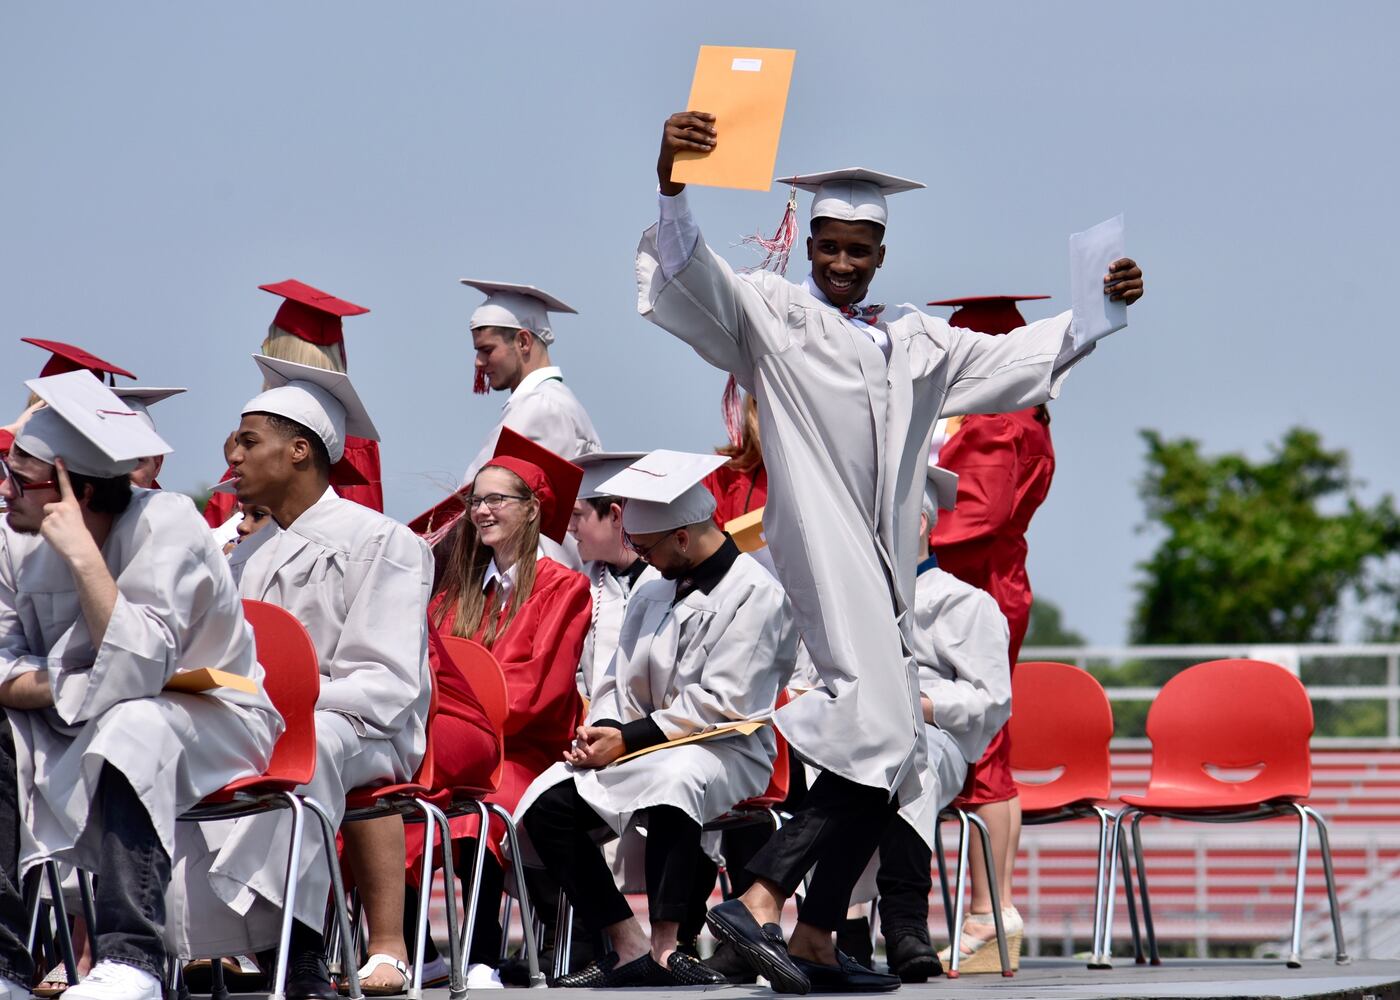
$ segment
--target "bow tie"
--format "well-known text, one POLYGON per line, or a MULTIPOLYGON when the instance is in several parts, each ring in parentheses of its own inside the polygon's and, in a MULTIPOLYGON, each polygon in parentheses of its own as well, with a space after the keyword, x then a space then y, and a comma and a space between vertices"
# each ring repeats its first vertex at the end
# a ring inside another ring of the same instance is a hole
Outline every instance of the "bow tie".
POLYGON ((882 303, 864 306, 858 305, 846 305, 838 307, 841 314, 848 319, 863 322, 869 325, 875 325, 885 307, 882 303))

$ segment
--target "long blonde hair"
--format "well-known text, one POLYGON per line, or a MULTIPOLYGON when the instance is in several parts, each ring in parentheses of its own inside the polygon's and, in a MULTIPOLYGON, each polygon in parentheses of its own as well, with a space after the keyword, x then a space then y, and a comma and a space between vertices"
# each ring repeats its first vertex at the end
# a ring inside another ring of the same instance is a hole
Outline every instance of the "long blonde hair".
POLYGON ((338 344, 326 346, 316 345, 283 330, 274 324, 269 327, 267 336, 261 346, 261 354, 277 359, 342 373, 347 371, 343 347, 338 344))
POLYGON ((507 630, 535 585, 540 523, 539 505, 533 493, 515 473, 501 467, 487 466, 509 474, 515 489, 535 502, 535 513, 526 522, 512 541, 516 550, 515 579, 508 604, 503 609, 495 600, 488 606, 484 584, 486 572, 495 554, 492 549, 481 543, 471 516, 463 516, 454 532, 433 617, 433 626, 440 629, 450 614, 452 621, 451 631, 454 636, 472 638, 484 624, 486 630, 481 641, 489 649, 498 637, 507 630))

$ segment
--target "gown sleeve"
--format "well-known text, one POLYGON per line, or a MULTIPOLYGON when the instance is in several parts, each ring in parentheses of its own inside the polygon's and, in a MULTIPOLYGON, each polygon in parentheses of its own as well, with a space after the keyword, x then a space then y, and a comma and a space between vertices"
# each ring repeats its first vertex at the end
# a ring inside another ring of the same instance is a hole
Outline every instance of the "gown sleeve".
POLYGON ((1014 513, 1019 470, 1019 434, 1015 425, 1002 415, 970 417, 939 452, 939 464, 959 475, 955 510, 940 513, 931 535, 931 544, 935 548, 991 539, 1003 531, 1014 513))
POLYGON ((29 647, 17 605, 17 566, 13 564, 12 556, 4 539, 0 535, 0 683, 14 676, 43 669, 47 666, 47 658, 33 654, 29 647))
POLYGON ((527 604, 531 613, 525 615, 525 606, 511 625, 505 642, 498 641, 494 646, 507 679, 510 709, 505 731, 507 737, 533 729, 569 732, 580 715, 581 700, 575 683, 577 666, 590 620, 590 599, 588 583, 584 576, 559 566, 557 580, 539 580, 527 604))
POLYGON ((350 437, 347 441, 344 456, 345 460, 367 481, 363 484, 345 485, 332 484, 337 494, 341 497, 381 513, 384 507, 381 462, 378 442, 364 438, 350 437))

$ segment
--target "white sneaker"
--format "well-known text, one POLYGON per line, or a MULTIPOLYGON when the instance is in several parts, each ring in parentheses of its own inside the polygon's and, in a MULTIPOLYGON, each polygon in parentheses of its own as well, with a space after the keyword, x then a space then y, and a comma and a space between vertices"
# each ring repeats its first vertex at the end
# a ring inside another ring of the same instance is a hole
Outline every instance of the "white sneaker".
POLYGON ((424 963, 422 977, 422 984, 424 988, 437 987, 447 984, 451 977, 451 971, 445 958, 440 953, 437 957, 424 963))
POLYGON ((19 984, 3 976, 0 976, 0 1000, 31 1000, 32 995, 30 989, 19 984))
POLYGON ((162 1000, 163 994, 162 984, 158 978, 147 971, 115 961, 103 960, 98 963, 78 985, 70 987, 63 995, 70 1000, 162 1000))
POLYGON ((481 963, 469 965, 466 986, 468 990, 481 989, 503 989, 504 987, 498 972, 494 967, 481 963))

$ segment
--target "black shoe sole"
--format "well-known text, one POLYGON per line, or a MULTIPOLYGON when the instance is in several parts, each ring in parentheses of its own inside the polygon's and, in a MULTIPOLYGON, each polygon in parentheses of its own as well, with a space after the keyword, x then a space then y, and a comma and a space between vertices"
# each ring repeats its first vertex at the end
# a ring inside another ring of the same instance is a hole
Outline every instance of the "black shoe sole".
POLYGON ((901 982, 908 984, 919 983, 925 983, 931 978, 937 977, 942 971, 936 956, 930 955, 913 958, 905 962, 897 970, 891 968, 891 972, 898 976, 901 982))
POLYGON ((756 969, 759 974, 767 978, 775 992, 800 995, 807 995, 811 989, 810 981, 775 963, 764 950, 754 945, 723 921, 718 919, 711 913, 706 916, 707 925, 716 936, 735 947, 756 969))

